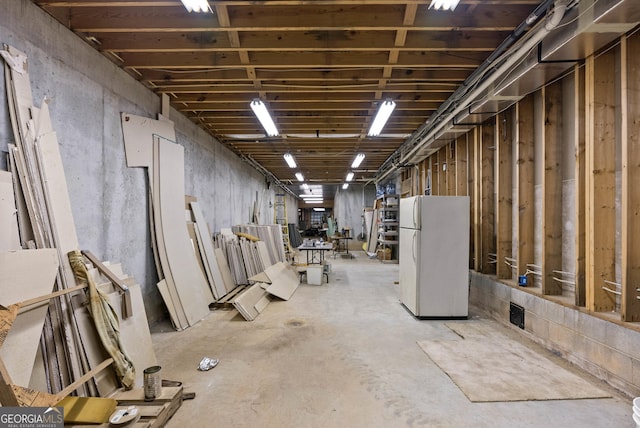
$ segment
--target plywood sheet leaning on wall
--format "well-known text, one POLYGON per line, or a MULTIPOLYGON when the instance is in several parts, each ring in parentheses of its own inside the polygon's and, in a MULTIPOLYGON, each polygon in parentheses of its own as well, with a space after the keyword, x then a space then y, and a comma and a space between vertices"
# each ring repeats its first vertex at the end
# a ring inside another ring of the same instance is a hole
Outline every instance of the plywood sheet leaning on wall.
POLYGON ((172 121, 156 120, 123 113, 121 117, 127 162, 128 167, 147 167, 151 198, 151 219, 154 248, 160 281, 158 287, 170 313, 171 319, 176 329, 181 330, 198 322, 208 314, 208 294, 212 297, 204 276, 200 269, 189 237, 184 214, 184 149, 175 142, 175 132, 172 121))
POLYGON ((154 137, 154 151, 158 153, 159 181, 153 186, 158 186, 160 193, 158 202, 160 222, 164 235, 164 250, 167 255, 169 266, 164 271, 170 270, 177 291, 190 327, 203 319, 209 312, 208 303, 205 291, 208 286, 204 277, 197 264, 187 231, 184 213, 184 147, 162 138, 154 137))
POLYGON ((20 249, 20 241, 18 231, 17 212, 14 194, 13 182, 11 173, 4 171, 0 171, 0 251, 12 251, 20 249))
MULTIPOLYGON (((41 249, 39 250, 24 250, 0 253, 0 305, 5 307, 32 299, 52 292, 59 264, 56 249, 41 249)), ((28 386, 48 307, 48 300, 21 309, 11 324, 6 318, 0 320, 0 357, 4 362, 14 384, 28 386)), ((0 318, 9 311, 0 310, 0 318)))
POLYGON ((219 266, 225 287, 228 292, 232 291, 237 285, 233 282, 233 278, 230 270, 229 265, 222 249, 218 248, 214 249, 215 256, 219 266))
POLYGON ((208 269, 207 273, 211 275, 209 279, 214 293, 214 297, 218 299, 225 295, 227 292, 217 260, 215 256, 212 238, 208 226, 198 202, 191 202, 190 207, 195 219, 195 227, 198 240, 202 248, 202 259, 208 269))

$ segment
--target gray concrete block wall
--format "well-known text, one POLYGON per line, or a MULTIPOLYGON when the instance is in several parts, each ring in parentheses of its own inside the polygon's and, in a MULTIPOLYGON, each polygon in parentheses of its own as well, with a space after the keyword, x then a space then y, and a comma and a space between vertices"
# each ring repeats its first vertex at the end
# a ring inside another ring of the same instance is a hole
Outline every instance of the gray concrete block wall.
POLYGON ((525 308, 525 327, 524 331, 512 326, 515 330, 520 331, 525 335, 623 392, 631 396, 640 396, 640 332, 590 314, 578 309, 560 304, 523 290, 497 281, 491 276, 471 272, 470 303, 485 311, 497 320, 509 325, 509 303, 513 302, 525 308))
MULTIPOLYGON (((125 112, 152 118, 160 111, 160 98, 154 94, 28 0, 0 0, 0 42, 10 45, 26 53, 29 59, 29 71, 35 105, 40 105, 45 95, 48 99, 54 128, 57 133, 79 241, 81 248, 90 250, 101 259, 122 262, 124 271, 132 275, 142 286, 148 317, 152 323, 166 316, 164 305, 156 288, 157 277, 152 254, 149 228, 146 171, 141 168, 127 168, 119 113, 125 112)), ((261 221, 271 221, 273 214, 268 206, 270 192, 266 188, 264 177, 182 115, 172 110, 169 117, 175 122, 178 143, 185 147, 185 192, 199 198, 203 212, 213 231, 249 220, 256 193, 262 196, 261 221)), ((3 66, 0 70, 0 151, 5 152, 13 137, 8 114, 3 66)), ((0 168, 6 169, 5 157, 1 155, 0 168)))

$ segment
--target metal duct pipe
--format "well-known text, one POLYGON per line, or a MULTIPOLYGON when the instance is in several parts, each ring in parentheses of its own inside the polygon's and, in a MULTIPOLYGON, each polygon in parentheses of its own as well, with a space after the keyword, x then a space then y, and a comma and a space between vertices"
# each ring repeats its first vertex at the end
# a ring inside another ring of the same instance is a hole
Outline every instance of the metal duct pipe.
MULTIPOLYGON (((496 69, 488 78, 484 80, 470 92, 462 96, 463 100, 471 101, 482 94, 485 90, 507 71, 542 40, 560 23, 571 3, 577 4, 579 0, 575 1, 571 0, 557 0, 554 4, 553 14, 549 18, 543 27, 542 27, 528 39, 496 69)), ((446 114, 446 110, 457 100, 455 94, 441 107, 442 111, 441 115, 447 115, 437 124, 406 154, 401 156, 400 163, 408 161, 418 150, 422 149, 425 142, 436 139, 446 125, 451 121, 460 113, 467 108, 469 102, 461 102, 451 111, 446 114)), ((396 169, 392 166, 388 171, 384 172, 376 181, 382 181, 396 169)), ((462 91, 466 90, 466 88, 474 83, 466 83, 462 91)), ((523 30, 522 25, 527 23, 527 21, 517 28, 523 30)), ((434 120, 441 119, 441 116, 436 116, 434 120)), ((474 72, 472 75, 478 74, 482 72, 474 72)), ((544 2, 541 6, 547 6, 544 2)), ((497 59, 492 58, 492 62, 497 59)), ((487 62, 487 66, 491 64, 487 62)))

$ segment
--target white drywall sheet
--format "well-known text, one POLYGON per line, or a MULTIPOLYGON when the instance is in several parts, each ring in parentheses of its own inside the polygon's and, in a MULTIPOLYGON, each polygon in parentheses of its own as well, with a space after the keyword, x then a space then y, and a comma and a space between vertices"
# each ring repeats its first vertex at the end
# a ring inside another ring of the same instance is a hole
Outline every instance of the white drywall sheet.
POLYGON ((18 231, 17 212, 14 194, 13 182, 11 173, 6 171, 0 171, 0 251, 11 251, 20 249, 20 243, 18 231))
POLYGON ((161 266, 160 270, 163 272, 167 291, 171 299, 171 303, 165 302, 167 306, 171 305, 174 309, 173 313, 177 317, 172 321, 180 330, 188 327, 189 323, 177 289, 176 288, 170 264, 166 250, 164 236, 164 228, 161 217, 160 198, 160 156, 156 140, 160 137, 154 136, 153 165, 151 171, 153 175, 150 181, 152 196, 151 200, 152 204, 153 222, 154 229, 152 233, 156 241, 156 249, 161 266))
MULTIPOLYGON (((4 307, 51 293, 53 289, 58 267, 58 255, 56 249, 39 249, 37 250, 24 250, 0 253, 0 303, 4 307)), ((4 362, 13 383, 22 386, 28 386, 48 307, 48 301, 24 309, 19 313, 0 348, 0 357, 4 362)))
POLYGON ((205 219, 198 202, 190 202, 191 209, 195 218, 196 231, 198 239, 202 244, 204 252, 203 262, 207 264, 209 268, 215 289, 217 292, 217 299, 223 296, 227 293, 221 273, 216 259, 211 235, 205 219))
POLYGON ((229 292, 236 287, 230 269, 229 265, 222 249, 220 248, 215 248, 214 251, 217 262, 220 269, 221 275, 227 292, 229 292))
POLYGON ((300 284, 299 280, 299 276, 296 270, 292 267, 283 262, 279 262, 269 267, 265 271, 266 275, 271 279, 271 285, 265 290, 269 293, 284 300, 289 300, 300 284))
MULTIPOLYGON (((205 290, 208 285, 199 267, 190 241, 184 216, 184 148, 178 144, 155 136, 154 149, 158 153, 159 181, 155 184, 160 190, 158 202, 160 221, 164 239, 164 245, 173 281, 189 325, 194 325, 208 315, 209 311, 205 290)), ((168 270, 163 267, 165 274, 168 270)))

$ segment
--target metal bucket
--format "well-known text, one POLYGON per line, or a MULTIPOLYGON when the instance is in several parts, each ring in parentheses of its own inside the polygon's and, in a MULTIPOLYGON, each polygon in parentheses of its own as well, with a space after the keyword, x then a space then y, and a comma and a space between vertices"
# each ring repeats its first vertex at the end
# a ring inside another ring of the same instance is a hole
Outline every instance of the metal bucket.
POLYGON ((153 366, 146 368, 143 372, 144 396, 145 401, 151 401, 155 399, 161 395, 162 387, 162 383, 160 374, 161 370, 161 366, 153 366))

